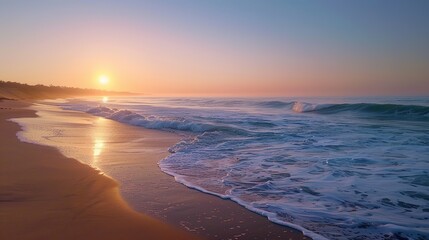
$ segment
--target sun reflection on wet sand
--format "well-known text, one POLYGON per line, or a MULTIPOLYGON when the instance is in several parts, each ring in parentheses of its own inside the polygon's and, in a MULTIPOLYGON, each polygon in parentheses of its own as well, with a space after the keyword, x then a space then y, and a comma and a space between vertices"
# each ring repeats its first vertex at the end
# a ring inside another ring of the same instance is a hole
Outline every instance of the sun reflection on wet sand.
POLYGON ((92 149, 93 157, 91 166, 92 165, 97 168, 100 166, 97 166, 99 161, 100 161, 100 156, 103 152, 106 146, 106 134, 108 134, 108 131, 106 131, 106 125, 105 127, 106 119, 100 117, 95 121, 93 127, 94 125, 93 131, 91 135, 93 144, 92 149))
POLYGON ((95 139, 93 149, 93 156, 96 157, 100 155, 104 147, 104 141, 100 139, 95 139))

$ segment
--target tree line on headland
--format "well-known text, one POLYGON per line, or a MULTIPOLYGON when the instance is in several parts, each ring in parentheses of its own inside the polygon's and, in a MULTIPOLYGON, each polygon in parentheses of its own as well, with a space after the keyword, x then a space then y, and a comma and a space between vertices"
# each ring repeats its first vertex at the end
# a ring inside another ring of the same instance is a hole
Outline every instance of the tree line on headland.
POLYGON ((30 99, 45 99, 62 98, 82 96, 107 96, 130 95, 135 95, 135 94, 126 92, 122 92, 110 91, 95 89, 86 89, 73 87, 59 86, 54 86, 52 85, 48 86, 39 84, 35 85, 31 85, 14 82, 0 80, 0 99, 23 99, 21 100, 30 99))

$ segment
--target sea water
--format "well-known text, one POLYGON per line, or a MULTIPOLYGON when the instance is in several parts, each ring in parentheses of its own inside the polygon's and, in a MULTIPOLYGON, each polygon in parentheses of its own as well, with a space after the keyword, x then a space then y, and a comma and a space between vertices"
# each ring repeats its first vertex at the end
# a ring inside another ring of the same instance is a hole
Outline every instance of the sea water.
POLYGON ((163 171, 174 176, 177 181, 195 189, 237 202, 250 210, 266 216, 273 222, 298 228, 314 238, 347 239, 429 239, 429 97, 365 98, 281 98, 271 99, 251 98, 245 99, 205 98, 105 97, 71 99, 58 105, 66 109, 78 110, 124 123, 147 128, 180 132, 185 137, 178 143, 170 148, 171 155, 158 164, 163 171))

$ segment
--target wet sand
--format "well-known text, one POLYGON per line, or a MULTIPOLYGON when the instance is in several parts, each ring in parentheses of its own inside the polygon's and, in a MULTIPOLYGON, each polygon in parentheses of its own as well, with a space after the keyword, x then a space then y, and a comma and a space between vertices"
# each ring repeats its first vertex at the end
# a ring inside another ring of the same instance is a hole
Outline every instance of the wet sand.
POLYGON ((55 148, 20 142, 15 135, 19 128, 18 124, 5 120, 12 117, 22 117, 35 116, 33 111, 22 109, 26 104, 14 101, 2 101, 0 105, 0 128, 1 132, 0 141, 0 239, 196 239, 190 235, 152 218, 133 211, 120 197, 117 183, 94 169, 75 160, 63 156, 55 148))
MULTIPOLYGON (((55 115, 63 115, 70 119, 74 118, 89 123, 71 126, 59 125, 64 131, 64 137, 56 141, 53 145, 74 157, 105 172, 120 183, 121 194, 133 209, 208 239, 308 239, 299 231, 275 224, 264 217, 252 212, 229 200, 226 200, 191 189, 174 181, 174 178, 162 172, 158 167, 157 162, 168 155, 167 148, 180 140, 180 136, 176 134, 145 129, 126 125, 109 120, 99 118, 82 113, 67 111, 54 112, 55 115), (80 149, 79 154, 72 149, 80 149), (85 160, 85 155, 93 158, 85 160), (97 144, 104 147, 98 149, 97 144)), ((88 185, 82 184, 82 191, 90 191, 88 185)), ((117 192, 107 197, 119 199, 117 192)), ((54 151, 53 149, 46 147, 38 151, 54 151)), ((67 196, 67 189, 63 188, 62 190, 67 196)), ((130 215, 137 214, 128 209, 130 215)), ((16 192, 20 191, 21 187, 16 187, 16 192)), ((15 123, 14 131, 19 130, 15 123)), ((57 224, 67 225, 64 221, 57 224)), ((47 118, 52 118, 52 116, 41 116, 47 118)), ((86 207, 92 209, 96 205, 86 207)), ((40 146, 26 144, 39 148, 40 146)), ((117 189, 113 181, 113 188, 117 189)), ((19 144, 25 144, 15 140, 19 144)), ((65 164, 60 165, 65 168, 65 164)))

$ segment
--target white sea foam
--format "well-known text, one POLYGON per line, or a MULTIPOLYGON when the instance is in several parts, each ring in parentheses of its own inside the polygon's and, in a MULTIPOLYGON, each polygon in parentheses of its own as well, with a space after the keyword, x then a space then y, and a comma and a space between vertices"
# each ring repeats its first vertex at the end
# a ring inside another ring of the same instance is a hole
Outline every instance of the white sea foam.
POLYGON ((11 118, 13 119, 8 119, 9 121, 17 123, 20 126, 21 130, 16 133, 17 138, 22 142, 33 143, 33 144, 37 144, 37 142, 33 141, 25 136, 24 133, 24 132, 28 131, 27 129, 27 125, 22 123, 19 118, 11 118))

